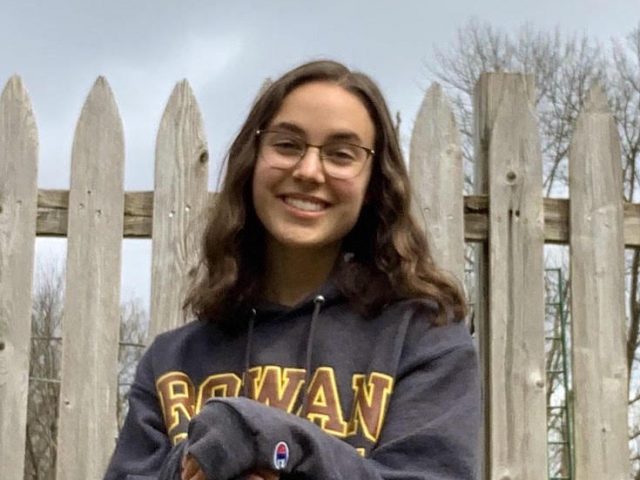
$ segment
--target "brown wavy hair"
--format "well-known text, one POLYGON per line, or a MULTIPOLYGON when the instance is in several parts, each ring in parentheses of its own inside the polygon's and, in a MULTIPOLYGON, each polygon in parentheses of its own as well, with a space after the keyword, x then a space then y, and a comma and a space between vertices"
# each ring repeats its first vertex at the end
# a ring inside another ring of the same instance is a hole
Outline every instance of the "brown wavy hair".
POLYGON ((366 316, 375 315, 385 305, 394 300, 412 298, 428 298, 438 303, 439 311, 436 323, 446 323, 450 317, 460 321, 466 314, 465 298, 458 282, 434 263, 426 236, 411 214, 411 187, 395 129, 385 101, 378 87, 369 77, 333 61, 317 61, 304 64, 288 72, 267 87, 257 99, 225 158, 226 174, 215 204, 210 211, 203 239, 201 260, 196 272, 193 285, 183 306, 200 318, 223 319, 242 305, 250 305, 260 298, 264 255, 265 236, 263 227, 256 215, 252 201, 252 178, 257 155, 256 130, 267 127, 289 93, 300 85, 314 81, 324 81, 336 84, 358 97, 368 110, 375 127, 375 156, 365 204, 356 224, 343 241, 343 251, 351 253, 349 262, 340 262, 335 274, 336 284, 355 309, 366 316))

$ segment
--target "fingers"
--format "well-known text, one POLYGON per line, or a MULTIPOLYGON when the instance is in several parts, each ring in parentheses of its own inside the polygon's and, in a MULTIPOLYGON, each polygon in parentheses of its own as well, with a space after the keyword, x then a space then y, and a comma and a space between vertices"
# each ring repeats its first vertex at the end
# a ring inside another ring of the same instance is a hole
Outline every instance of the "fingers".
MULTIPOLYGON (((207 480, 196 459, 188 454, 183 457, 181 463, 182 469, 181 476, 181 480, 207 480)), ((251 472, 246 478, 246 480, 279 480, 280 477, 279 473, 270 470, 262 469, 251 472)))
POLYGON ((182 468, 181 476, 181 480, 206 480, 204 473, 201 469, 195 458, 188 454, 183 457, 181 464, 182 468))
POLYGON ((252 472, 247 478, 247 480, 279 480, 280 476, 279 473, 270 470, 264 469, 260 469, 252 472))

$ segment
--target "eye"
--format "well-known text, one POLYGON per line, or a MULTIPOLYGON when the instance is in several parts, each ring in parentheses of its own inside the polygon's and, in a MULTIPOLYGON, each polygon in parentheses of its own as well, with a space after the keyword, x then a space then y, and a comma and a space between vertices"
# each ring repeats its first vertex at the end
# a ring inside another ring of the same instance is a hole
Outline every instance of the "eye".
POLYGON ((358 155, 357 148, 348 144, 327 144, 324 149, 325 157, 329 160, 335 163, 344 164, 348 164, 358 160, 358 155))
POLYGON ((288 136, 284 136, 280 134, 273 134, 267 140, 267 144, 277 152, 283 155, 301 155, 305 147, 304 142, 294 137, 288 136))

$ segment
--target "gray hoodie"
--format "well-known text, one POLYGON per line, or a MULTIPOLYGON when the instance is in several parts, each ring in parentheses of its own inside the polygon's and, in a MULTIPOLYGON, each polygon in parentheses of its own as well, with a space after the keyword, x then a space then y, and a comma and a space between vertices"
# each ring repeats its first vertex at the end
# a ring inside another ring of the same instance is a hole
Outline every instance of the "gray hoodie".
POLYGON ((186 450, 195 457, 209 480, 240 479, 255 467, 281 471, 281 479, 475 480, 480 416, 480 396, 477 356, 468 332, 462 321, 440 326, 432 324, 438 312, 433 301, 405 300, 389 305, 375 318, 364 318, 356 313, 331 283, 293 308, 269 304, 261 305, 223 323, 199 320, 157 337, 141 360, 129 397, 130 409, 104 480, 179 479, 180 461, 186 450))

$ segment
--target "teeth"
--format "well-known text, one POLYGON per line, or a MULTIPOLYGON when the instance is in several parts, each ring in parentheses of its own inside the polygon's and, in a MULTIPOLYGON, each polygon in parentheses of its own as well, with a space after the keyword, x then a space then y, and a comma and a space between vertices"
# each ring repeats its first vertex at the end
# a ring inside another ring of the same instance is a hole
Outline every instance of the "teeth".
POLYGON ((296 198, 285 197, 284 199, 285 203, 294 207, 301 210, 314 212, 324 210, 324 205, 320 203, 312 201, 304 200, 296 198))

